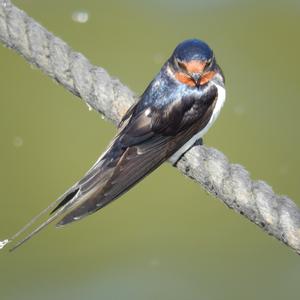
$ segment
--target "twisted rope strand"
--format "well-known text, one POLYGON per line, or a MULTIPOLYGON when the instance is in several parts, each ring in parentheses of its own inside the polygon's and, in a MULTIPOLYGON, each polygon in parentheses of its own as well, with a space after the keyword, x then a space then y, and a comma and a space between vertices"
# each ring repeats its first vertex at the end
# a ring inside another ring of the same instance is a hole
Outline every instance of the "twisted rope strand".
MULTIPOLYGON (((80 98, 91 107, 116 124, 120 121, 121 117, 136 99, 133 93, 117 79, 112 77, 102 68, 94 66, 80 53, 74 51, 63 41, 51 33, 15 6, 8 0, 0 0, 0 40, 3 44, 19 53, 30 63, 36 66, 71 92, 80 98)), ((198 145, 189 150, 180 160, 176 166, 182 173, 201 184, 208 192, 223 201, 226 205, 256 224, 268 233, 287 245, 300 255, 300 210, 292 200, 287 197, 276 195, 268 184, 262 181, 252 181, 249 174, 242 166, 235 164, 230 164, 226 156, 216 149, 198 145)))

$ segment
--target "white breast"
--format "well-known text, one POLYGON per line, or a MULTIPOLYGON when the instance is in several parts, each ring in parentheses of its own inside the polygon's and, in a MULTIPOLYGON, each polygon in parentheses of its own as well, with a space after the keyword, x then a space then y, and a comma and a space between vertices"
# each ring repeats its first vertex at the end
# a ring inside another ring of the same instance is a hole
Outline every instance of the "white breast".
POLYGON ((214 123, 218 116, 225 101, 226 95, 226 93, 225 88, 219 85, 215 84, 217 88, 218 92, 217 101, 211 117, 207 125, 200 131, 196 134, 185 144, 174 154, 173 154, 169 160, 172 164, 176 163, 183 153, 184 153, 199 139, 204 136, 204 135, 212 125, 214 123))

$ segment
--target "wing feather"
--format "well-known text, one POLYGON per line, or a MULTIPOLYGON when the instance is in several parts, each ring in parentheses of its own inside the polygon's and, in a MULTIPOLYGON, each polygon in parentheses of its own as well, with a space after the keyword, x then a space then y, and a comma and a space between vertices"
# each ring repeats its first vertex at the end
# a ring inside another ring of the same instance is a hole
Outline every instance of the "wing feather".
MULTIPOLYGON (((197 98, 192 97, 175 101, 164 109, 153 109, 146 114, 144 109, 136 115, 132 115, 126 125, 119 134, 109 152, 99 161, 99 165, 96 164, 93 169, 94 177, 88 176, 88 180, 83 179, 80 183, 80 191, 85 201, 79 199, 75 206, 57 225, 64 225, 79 219, 96 211, 103 207, 120 196, 159 166, 166 160, 208 123, 213 110, 217 94, 215 90, 214 93, 209 95, 204 103, 197 103, 197 98), (89 192, 89 197, 83 196, 89 192)), ((130 109, 134 112, 136 109, 130 109)))

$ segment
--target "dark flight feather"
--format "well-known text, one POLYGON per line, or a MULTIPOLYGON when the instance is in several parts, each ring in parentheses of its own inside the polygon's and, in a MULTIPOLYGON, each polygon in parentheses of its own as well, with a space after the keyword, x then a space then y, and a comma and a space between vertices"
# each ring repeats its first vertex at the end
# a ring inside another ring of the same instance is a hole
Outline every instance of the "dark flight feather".
POLYGON ((60 198, 54 202, 57 206, 52 211, 53 215, 30 234, 14 246, 12 250, 18 247, 60 216, 65 215, 56 226, 62 226, 82 218, 100 209, 124 193, 159 166, 209 123, 217 98, 217 88, 213 85, 200 95, 196 93, 168 103, 162 107, 151 106, 140 109, 141 100, 137 104, 130 108, 121 122, 120 131, 106 151, 84 177, 60 198))
POLYGON ((180 101, 176 101, 164 109, 152 110, 147 114, 143 110, 136 116, 133 115, 127 124, 119 134, 110 148, 107 154, 94 166, 90 173, 93 174, 92 179, 89 173, 78 184, 79 191, 76 195, 78 198, 72 209, 58 224, 59 226, 64 225, 79 219, 96 211, 103 207, 121 195, 159 166, 191 138, 195 134, 205 127, 211 116, 214 106, 217 94, 216 90, 212 89, 208 98, 201 101, 201 106, 197 102, 198 99, 191 97, 180 101), (88 193, 90 197, 84 197, 88 193), (203 103, 206 99, 208 103, 203 103), (80 200, 81 197, 84 201, 80 200))

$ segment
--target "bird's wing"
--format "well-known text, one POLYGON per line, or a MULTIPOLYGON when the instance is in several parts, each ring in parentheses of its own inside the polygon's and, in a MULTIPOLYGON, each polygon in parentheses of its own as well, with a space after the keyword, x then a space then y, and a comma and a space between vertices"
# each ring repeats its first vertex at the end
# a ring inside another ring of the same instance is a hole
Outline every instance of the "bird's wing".
POLYGON ((152 108, 146 108, 137 112, 135 108, 131 108, 131 116, 126 115, 127 119, 120 131, 107 150, 84 177, 54 203, 59 203, 52 212, 52 216, 13 248, 14 249, 18 247, 60 216, 65 215, 57 225, 61 226, 80 219, 100 209, 118 197, 129 189, 166 160, 191 138, 195 134, 206 126, 211 116, 217 97, 217 92, 215 88, 201 100, 191 96, 177 101, 158 109, 152 108))
POLYGON ((217 94, 216 90, 212 89, 210 94, 202 97, 200 103, 199 99, 191 96, 175 101, 170 104, 158 109, 152 108, 143 109, 137 113, 135 109, 131 109, 132 114, 127 124, 121 131, 105 155, 78 184, 79 191, 76 197, 78 198, 72 206, 72 209, 57 225, 64 225, 79 219, 100 209, 125 192, 142 179, 166 160, 207 124, 211 116, 214 106, 217 94))

